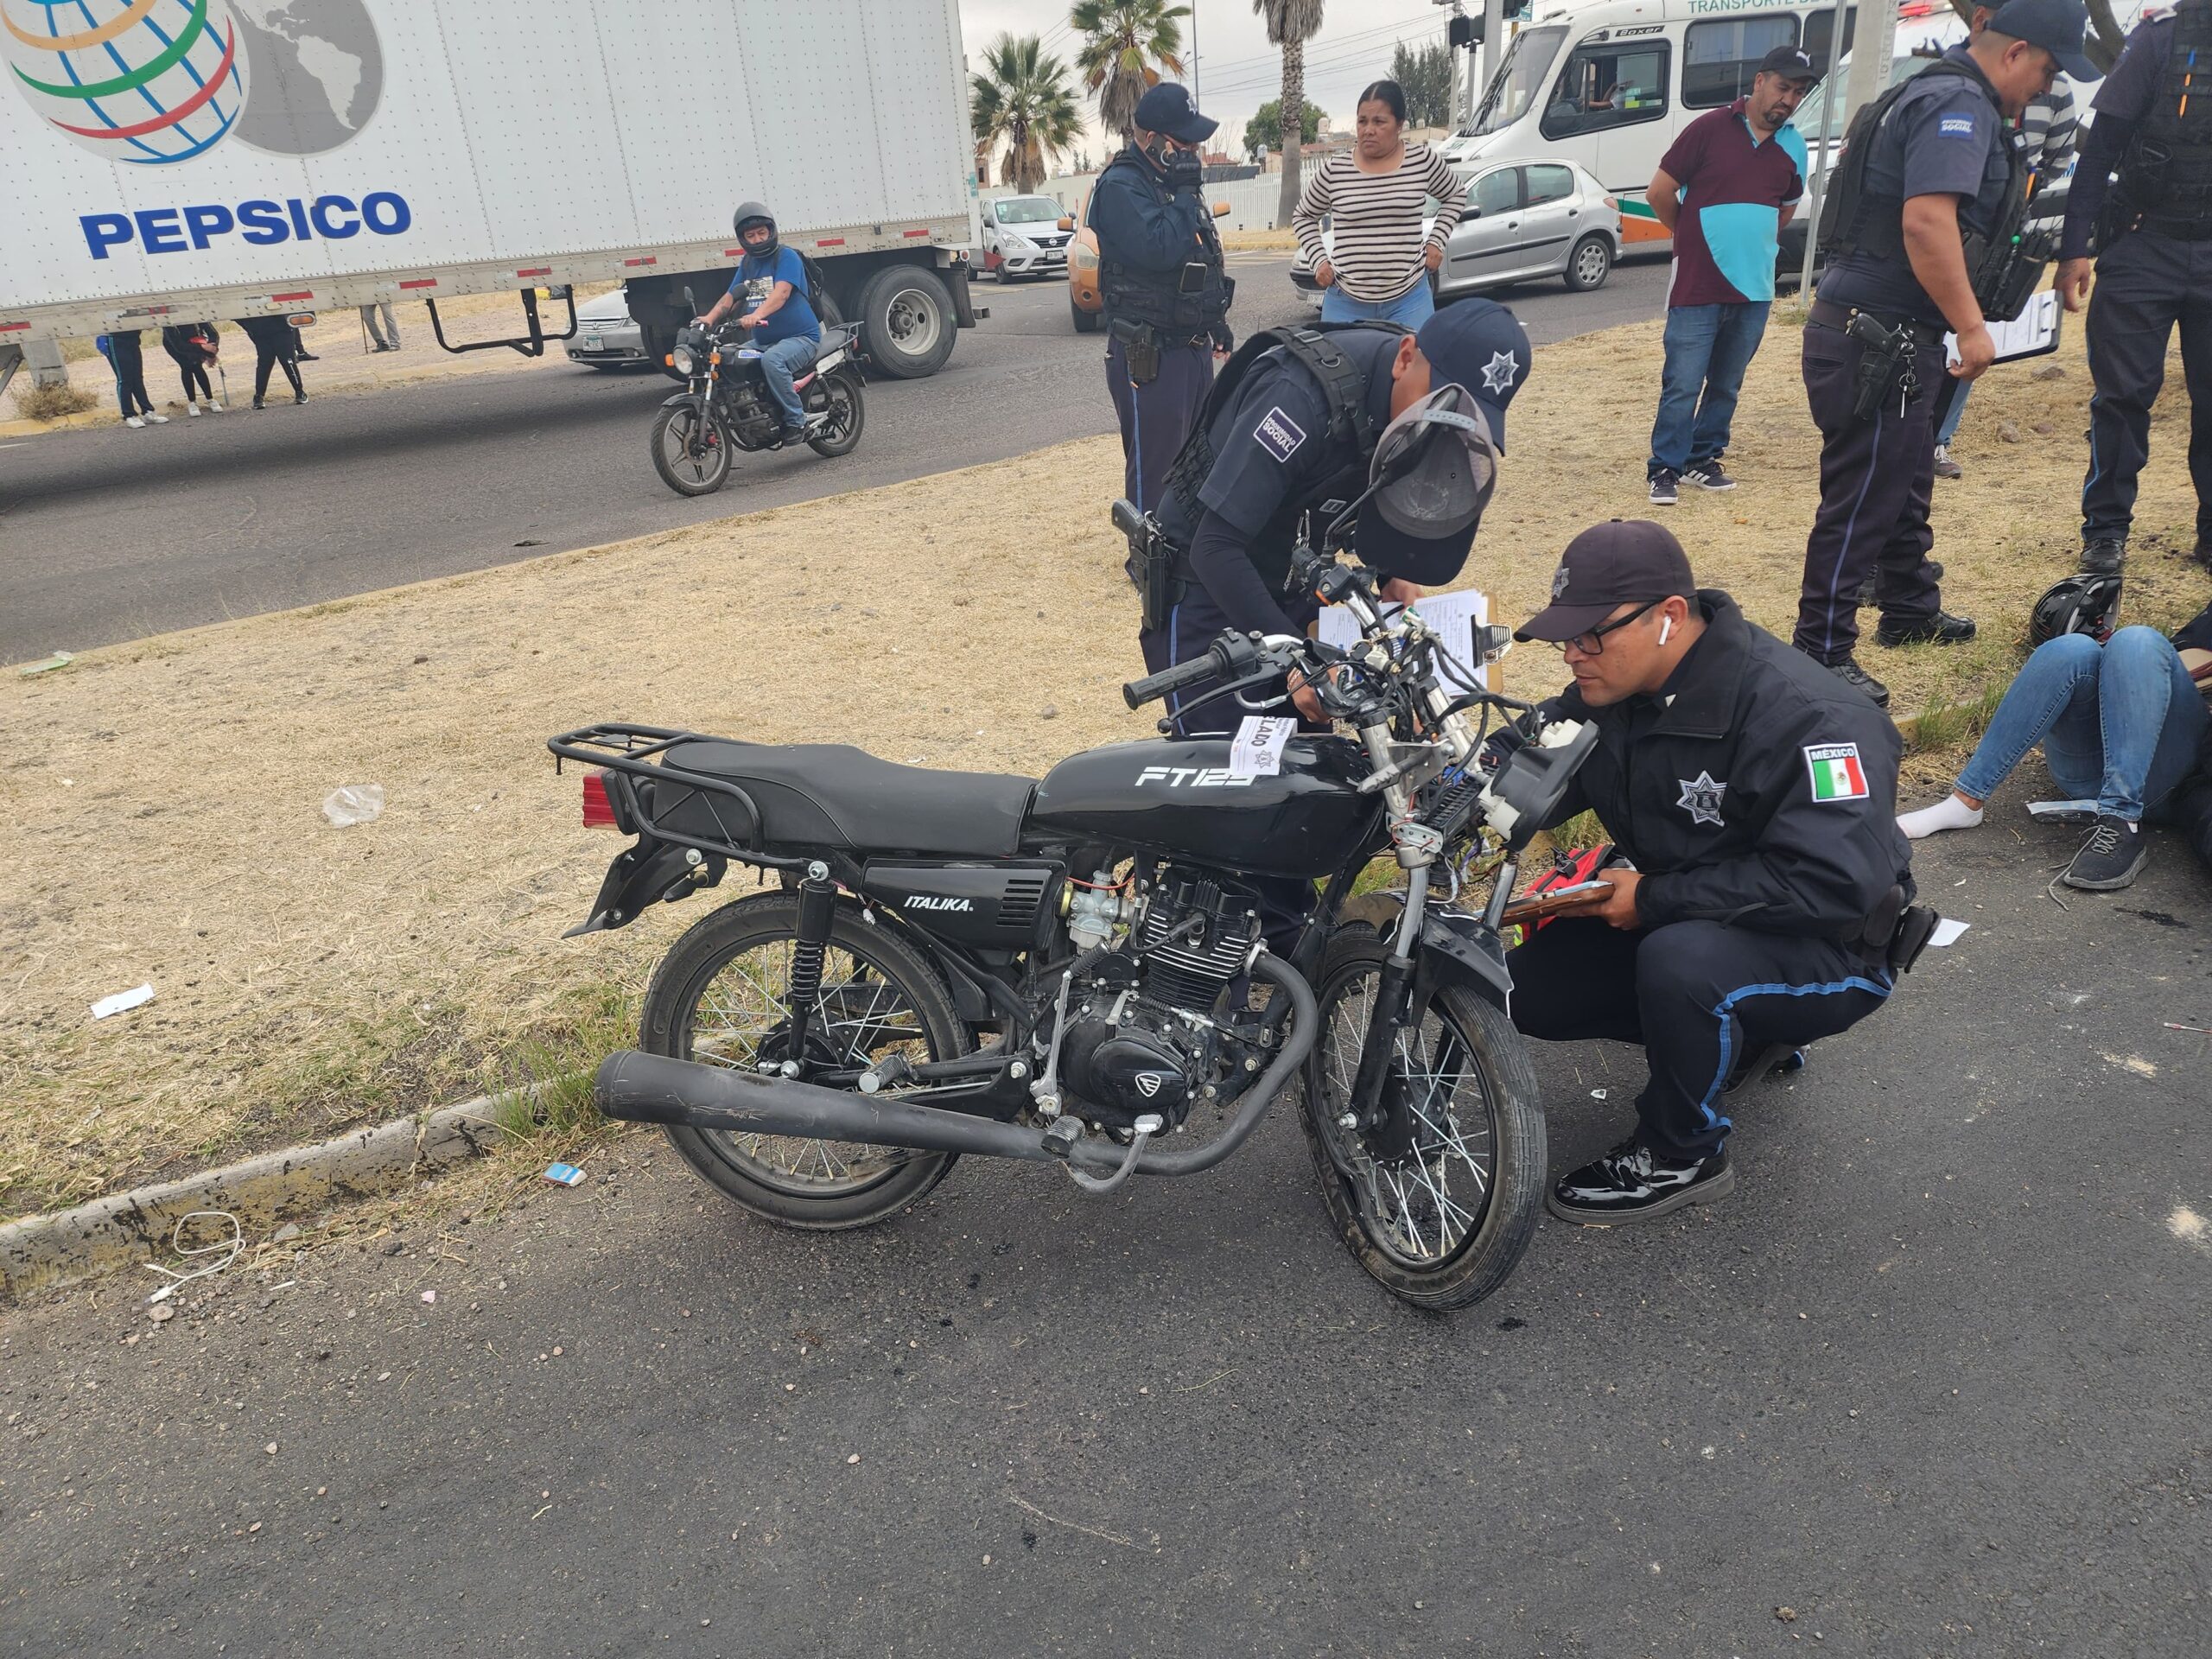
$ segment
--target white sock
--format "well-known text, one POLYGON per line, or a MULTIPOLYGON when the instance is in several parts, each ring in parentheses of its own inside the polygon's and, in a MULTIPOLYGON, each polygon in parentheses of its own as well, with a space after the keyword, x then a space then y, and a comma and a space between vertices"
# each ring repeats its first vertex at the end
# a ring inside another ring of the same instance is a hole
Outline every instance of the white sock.
POLYGON ((1897 816, 1898 826, 1909 839, 1917 840, 1943 830, 1976 827, 1983 821, 1983 809, 1969 807, 1954 793, 1934 804, 1897 816))

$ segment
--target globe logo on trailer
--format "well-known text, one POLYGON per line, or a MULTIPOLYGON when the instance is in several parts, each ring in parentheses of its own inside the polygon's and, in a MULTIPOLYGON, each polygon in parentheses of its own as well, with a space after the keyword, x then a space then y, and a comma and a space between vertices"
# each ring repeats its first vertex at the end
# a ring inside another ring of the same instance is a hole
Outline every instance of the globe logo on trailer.
POLYGON ((380 101, 383 69, 380 46, 364 0, 0 0, 0 40, 15 86, 44 119, 105 159, 147 166, 189 160, 228 136, 269 154, 298 156, 322 153, 345 143, 365 127, 380 101))
POLYGON ((151 165, 185 161, 205 151, 229 133, 243 109, 247 85, 238 29, 226 0, 0 0, 10 78, 43 119, 108 160, 151 165))

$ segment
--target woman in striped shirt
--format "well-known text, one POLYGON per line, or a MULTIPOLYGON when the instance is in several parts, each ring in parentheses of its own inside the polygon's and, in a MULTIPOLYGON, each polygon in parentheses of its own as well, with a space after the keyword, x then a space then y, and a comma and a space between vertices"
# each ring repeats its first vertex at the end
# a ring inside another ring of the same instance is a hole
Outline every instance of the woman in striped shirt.
POLYGON ((1292 225, 1323 290, 1323 322, 1382 320, 1416 328, 1434 312, 1427 276, 1441 264, 1444 247, 1465 207, 1465 188, 1438 151, 1425 143, 1407 146, 1402 137, 1407 115, 1402 91, 1395 81, 1380 80, 1363 92, 1357 107, 1357 149, 1327 160, 1304 185, 1292 225), (1433 226, 1425 241, 1421 233, 1423 200, 1430 196, 1440 203, 1433 226), (1325 250, 1321 219, 1332 215, 1333 252, 1325 250))

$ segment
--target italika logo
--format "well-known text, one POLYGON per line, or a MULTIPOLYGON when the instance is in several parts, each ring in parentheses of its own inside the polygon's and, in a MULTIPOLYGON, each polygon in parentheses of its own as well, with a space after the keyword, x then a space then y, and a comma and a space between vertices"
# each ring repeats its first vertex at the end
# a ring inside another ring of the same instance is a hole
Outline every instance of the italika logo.
POLYGON ((338 148, 365 126, 380 98, 383 58, 364 0, 0 0, 0 41, 16 89, 49 125, 106 160, 147 166, 188 162, 229 137, 270 154, 305 156, 338 148))

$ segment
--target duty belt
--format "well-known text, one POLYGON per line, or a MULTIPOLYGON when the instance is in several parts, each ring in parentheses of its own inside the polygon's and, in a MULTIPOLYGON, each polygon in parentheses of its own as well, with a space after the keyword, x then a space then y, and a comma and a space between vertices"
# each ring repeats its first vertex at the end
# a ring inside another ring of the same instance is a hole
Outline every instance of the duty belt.
POLYGON ((1943 325, 1930 324, 1912 316, 1884 313, 1815 298, 1808 308, 1809 321, 1840 332, 1847 331, 1852 318, 1863 314, 1888 328, 1902 327, 1929 344, 1940 341, 1948 331, 1943 325))

